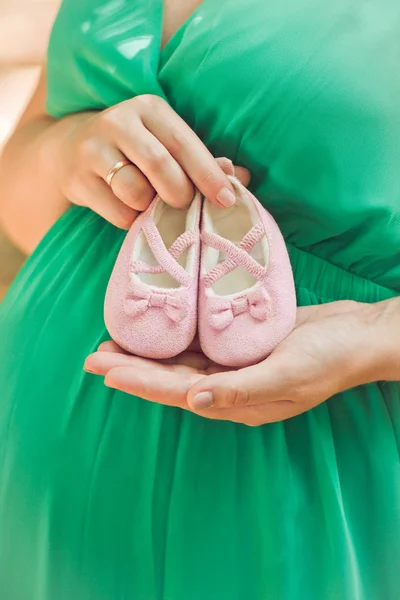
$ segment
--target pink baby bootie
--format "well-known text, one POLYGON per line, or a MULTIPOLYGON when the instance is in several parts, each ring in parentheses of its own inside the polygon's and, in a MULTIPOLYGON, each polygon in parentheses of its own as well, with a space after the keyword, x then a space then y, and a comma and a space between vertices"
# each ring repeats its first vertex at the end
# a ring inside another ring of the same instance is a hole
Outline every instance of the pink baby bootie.
POLYGON ((166 204, 157 196, 145 213, 139 216, 126 236, 112 273, 106 293, 104 314, 107 328, 112 338, 123 348, 133 354, 156 359, 170 358, 186 350, 195 336, 197 324, 197 304, 200 240, 199 222, 202 200, 197 192, 189 209, 176 209, 166 204))
POLYGON ((227 366, 240 367, 255 364, 268 356, 272 351, 293 329, 296 316, 296 298, 292 271, 285 243, 281 233, 273 218, 258 201, 233 175, 233 165, 224 158, 220 163, 227 172, 236 194, 236 204, 229 208, 221 208, 206 200, 203 205, 201 229, 201 252, 198 324, 201 349, 214 362, 227 366))

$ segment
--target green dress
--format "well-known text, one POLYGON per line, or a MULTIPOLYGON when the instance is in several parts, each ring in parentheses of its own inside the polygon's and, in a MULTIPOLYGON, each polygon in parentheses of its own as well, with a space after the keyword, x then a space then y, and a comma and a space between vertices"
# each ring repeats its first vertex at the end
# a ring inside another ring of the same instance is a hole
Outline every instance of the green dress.
MULTIPOLYGON (((102 379, 82 372, 84 358, 108 337, 103 320, 103 301, 107 283, 124 234, 89 210, 74 207, 54 226, 20 272, 0 310, 0 598, 12 600, 398 600, 400 591, 400 391, 397 383, 377 383, 344 393, 291 420, 256 428, 208 420, 180 410, 150 403, 104 387, 102 379)), ((65 0, 50 42, 48 111, 58 118, 81 109, 102 108, 143 93, 163 95, 217 156, 225 155, 252 170, 252 190, 275 217, 288 243, 300 306, 347 298, 372 302, 400 295, 400 5, 398 0, 339 1, 313 0, 205 0, 160 53, 162 0, 65 0)))

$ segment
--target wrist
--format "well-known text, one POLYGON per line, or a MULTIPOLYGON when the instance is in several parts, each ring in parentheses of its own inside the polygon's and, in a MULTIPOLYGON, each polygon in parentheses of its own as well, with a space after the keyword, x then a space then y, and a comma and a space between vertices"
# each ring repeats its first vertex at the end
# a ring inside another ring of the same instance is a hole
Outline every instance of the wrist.
POLYGON ((369 333, 370 344, 372 349, 370 370, 373 375, 372 381, 400 381, 400 297, 366 306, 364 310, 365 318, 369 319, 370 326, 369 333))

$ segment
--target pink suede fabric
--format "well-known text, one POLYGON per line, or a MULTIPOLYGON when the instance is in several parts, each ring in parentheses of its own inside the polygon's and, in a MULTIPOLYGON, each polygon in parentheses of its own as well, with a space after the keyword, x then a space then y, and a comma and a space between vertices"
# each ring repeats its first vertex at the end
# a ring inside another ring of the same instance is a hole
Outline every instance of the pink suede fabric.
POLYGON ((128 233, 121 248, 109 282, 105 298, 104 315, 106 326, 112 338, 124 349, 133 354, 150 358, 160 359, 173 357, 187 349, 196 334, 197 322, 197 305, 200 240, 200 228, 201 196, 197 193, 193 201, 196 205, 196 220, 194 230, 185 233, 176 240, 168 251, 153 221, 154 210, 159 198, 155 199, 146 212, 139 216, 128 233), (149 245, 158 262, 158 266, 147 265, 138 261, 133 261, 133 252, 138 235, 142 230, 145 234, 149 245), (177 287, 173 289, 162 289, 148 285, 139 280, 138 273, 160 273, 166 270, 177 282, 177 287), (196 256, 189 274, 175 259, 191 245, 196 256))
POLYGON ((198 324, 201 349, 206 355, 218 364, 234 367, 245 367, 256 363, 267 357, 273 350, 293 329, 296 317, 296 298, 292 270, 285 243, 280 231, 272 216, 265 210, 255 197, 236 181, 235 186, 239 185, 252 199, 260 218, 260 223, 254 226, 238 247, 223 239, 202 229, 201 236, 203 245, 208 244, 224 252, 228 257, 226 261, 207 274, 202 263, 200 269, 198 324), (237 265, 241 265, 257 279, 257 283, 247 292, 226 296, 215 295, 211 287, 219 277, 234 269, 237 265), (261 267, 247 252, 265 233, 269 243, 269 260, 266 268, 261 267))

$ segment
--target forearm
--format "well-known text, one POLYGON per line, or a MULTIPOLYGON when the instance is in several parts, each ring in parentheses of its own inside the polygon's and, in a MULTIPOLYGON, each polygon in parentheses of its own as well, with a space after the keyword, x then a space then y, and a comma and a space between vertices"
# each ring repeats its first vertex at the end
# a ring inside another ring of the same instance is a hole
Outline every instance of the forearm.
POLYGON ((25 123, 18 128, 7 144, 0 158, 0 219, 3 227, 14 243, 27 253, 31 252, 46 232, 70 205, 63 196, 54 178, 52 161, 47 160, 49 153, 49 145, 52 137, 57 135, 56 121, 49 116, 41 116, 25 123))

